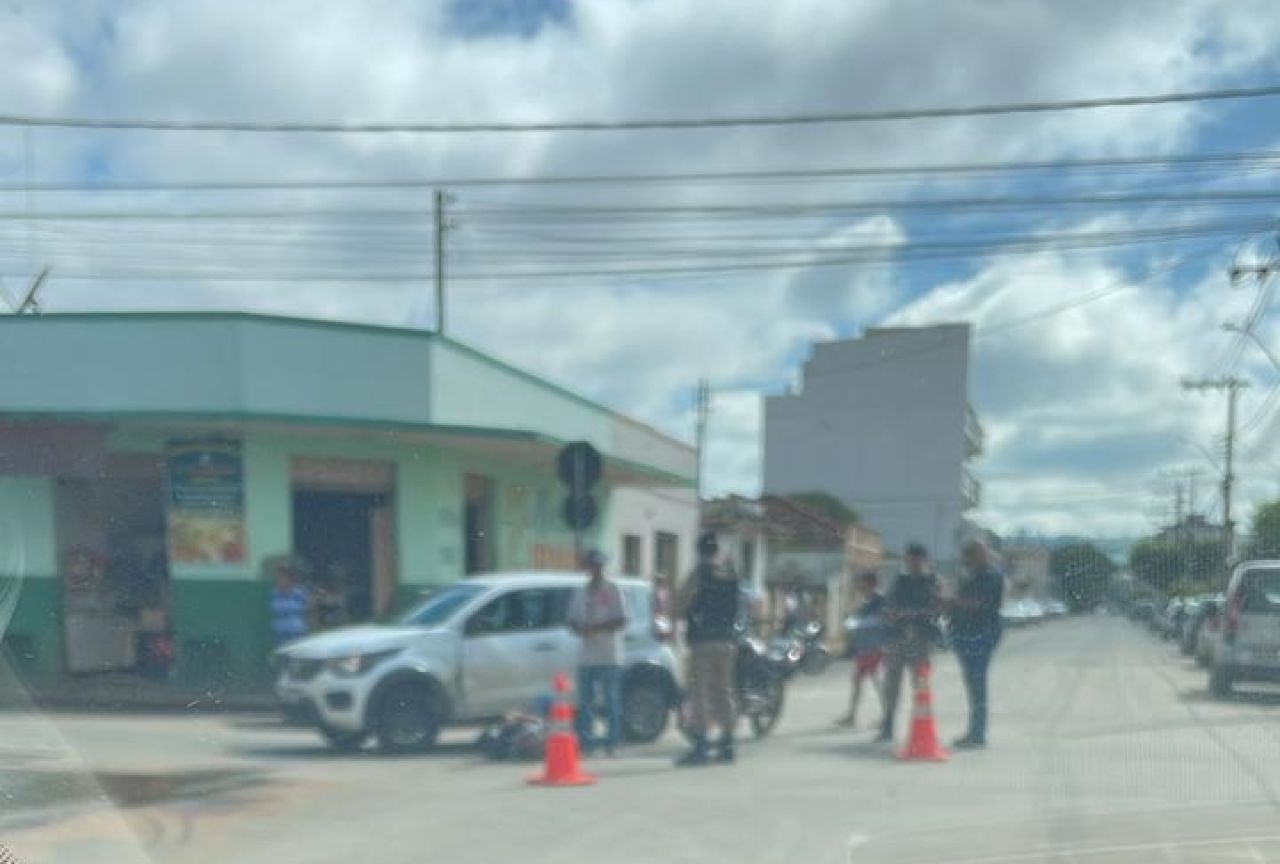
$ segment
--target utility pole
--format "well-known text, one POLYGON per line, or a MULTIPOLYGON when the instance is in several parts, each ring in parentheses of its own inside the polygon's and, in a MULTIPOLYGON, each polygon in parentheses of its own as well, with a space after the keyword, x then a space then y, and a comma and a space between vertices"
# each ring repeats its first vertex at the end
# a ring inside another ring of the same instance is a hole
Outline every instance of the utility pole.
POLYGON ((1226 562, 1229 569, 1234 557, 1235 535, 1232 514, 1232 492, 1235 479, 1233 471, 1234 448, 1236 429, 1237 400, 1239 391, 1248 386, 1248 382, 1232 376, 1213 379, 1183 380, 1182 385, 1185 390, 1210 391, 1227 390, 1227 425, 1224 449, 1224 468, 1222 482, 1223 514, 1223 530, 1226 562))
POLYGON ((444 337, 446 329, 444 240, 446 231, 445 209, 446 205, 446 192, 441 189, 435 189, 434 194, 434 267, 436 333, 444 337))
POLYGON ((699 380, 696 397, 696 424, 695 437, 696 459, 696 470, 695 491, 699 515, 701 511, 701 504, 703 496, 703 481, 704 471, 703 467, 706 445, 706 433, 710 407, 710 387, 706 378, 699 380))

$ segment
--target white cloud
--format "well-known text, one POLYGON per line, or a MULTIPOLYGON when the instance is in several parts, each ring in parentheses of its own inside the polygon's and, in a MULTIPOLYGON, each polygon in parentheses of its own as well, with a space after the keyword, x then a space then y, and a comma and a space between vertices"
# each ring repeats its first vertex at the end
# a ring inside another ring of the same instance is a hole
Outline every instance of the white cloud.
MULTIPOLYGON (((1022 2, 960 3, 795 0, 791 2, 594 0, 574 5, 568 23, 465 40, 450 31, 444 3, 227 0, 217 3, 146 0, 134 3, 37 4, 3 18, 0 43, 16 72, 0 83, 0 100, 17 112, 216 119, 562 119, 793 113, 841 108, 953 105, 1181 90, 1230 84, 1277 70, 1280 20, 1269 0, 1022 2)), ((679 435, 689 434, 692 386, 704 375, 720 387, 783 386, 808 342, 835 337, 876 321, 972 320, 982 329, 1144 274, 1145 267, 1099 255, 995 257, 973 275, 928 289, 911 269, 818 267, 669 280, 455 282, 450 294, 452 331, 463 339, 591 394, 679 435)), ((547 173, 652 172, 1041 158, 1186 150, 1224 107, 1187 105, 933 122, 692 132, 385 137, 40 131, 38 177, 75 178, 93 170, 140 179, 487 176, 547 173)), ((1212 277, 1184 293, 1159 278, 1028 326, 982 336, 974 365, 975 398, 989 420, 989 518, 1010 525, 1024 512, 1039 526, 1132 530, 1131 508, 1100 498, 1144 481, 1151 465, 1191 457, 1180 436, 1210 443, 1222 426, 1210 402, 1178 393, 1178 376, 1199 373, 1230 341, 1215 328, 1249 300, 1212 277)), ((52 261, 55 275, 44 295, 48 308, 235 307, 398 323, 427 321, 429 284, 83 283, 57 279, 79 268, 137 267, 149 261, 135 228, 45 231, 30 256, 23 225, 15 222, 0 232, 0 269, 25 275, 52 261)), ((208 225, 147 228, 170 249, 159 264, 213 257, 218 267, 243 272, 349 266, 430 268, 428 228, 412 223, 398 234, 271 227, 222 235, 208 225)), ((909 195, 918 185, 797 182, 770 186, 665 185, 624 198, 632 203, 791 202, 909 195)), ((711 488, 751 491, 758 483, 758 399, 735 392, 718 396, 709 457, 711 488)), ((525 266, 518 257, 500 258, 467 207, 548 201, 607 202, 622 194, 607 186, 580 190, 462 190, 450 262, 479 269, 525 266)), ((247 196, 98 196, 94 207, 428 205, 424 190, 390 195, 317 192, 247 196)), ((906 243, 911 226, 890 214, 788 227, 779 237, 803 248, 906 243)), ((25 171, 19 139, 0 132, 0 170, 12 181, 25 171)), ((63 196, 36 206, 85 206, 86 196, 63 196)), ((627 230, 595 225, 592 237, 609 241, 627 230)), ((676 246, 679 229, 656 222, 654 229, 676 246)), ((1246 370, 1264 377, 1266 359, 1252 356, 1246 370)), ((1266 395, 1260 386, 1246 398, 1244 416, 1266 395)))
MULTIPOLYGON (((974 401, 990 432, 988 454, 977 470, 986 480, 983 516, 1001 528, 1027 527, 1048 532, 1087 531, 1116 535, 1151 530, 1149 515, 1143 508, 1155 470, 1204 461, 1191 442, 1215 442, 1224 431, 1223 396, 1185 394, 1180 381, 1209 374, 1231 341, 1220 330, 1221 321, 1240 314, 1253 300, 1253 292, 1231 288, 1225 274, 1227 258, 1215 256, 1203 278, 1189 291, 1171 288, 1171 275, 1146 281, 1128 276, 1102 258, 1043 256, 994 260, 972 278, 943 286, 892 316, 894 323, 923 324, 965 316, 976 324, 972 379, 974 401), (1095 295, 1101 299, 1039 319, 1030 316, 1055 309, 1063 298, 1095 295)), ((1242 399, 1241 418, 1252 415, 1266 395, 1250 392, 1242 399)), ((1258 375, 1258 359, 1246 357, 1241 372, 1258 375)), ((1170 268, 1154 264, 1156 274, 1170 268)))

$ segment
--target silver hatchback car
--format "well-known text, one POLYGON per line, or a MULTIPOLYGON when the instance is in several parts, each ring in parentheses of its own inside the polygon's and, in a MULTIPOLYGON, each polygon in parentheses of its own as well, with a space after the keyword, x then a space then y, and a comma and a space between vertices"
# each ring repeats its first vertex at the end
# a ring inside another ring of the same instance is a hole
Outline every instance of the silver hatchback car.
MULTIPOLYGON (((555 673, 574 669, 579 640, 565 628, 569 597, 586 579, 578 573, 516 572, 475 576, 440 590, 390 624, 366 624, 323 632, 286 644, 275 653, 280 670, 276 690, 285 716, 314 725, 334 747, 357 748, 371 735, 388 751, 414 751, 431 747, 441 726, 481 723, 548 692, 555 673)), ((652 741, 661 735, 681 694, 680 670, 673 648, 654 627, 649 584, 640 580, 617 579, 629 608, 629 623, 624 633, 623 732, 630 741, 652 741)))
POLYGON ((1220 625, 1213 634, 1208 644, 1209 666, 1209 689, 1215 696, 1228 696, 1235 684, 1245 682, 1280 682, 1280 560, 1256 560, 1243 562, 1234 568, 1228 587, 1220 625))

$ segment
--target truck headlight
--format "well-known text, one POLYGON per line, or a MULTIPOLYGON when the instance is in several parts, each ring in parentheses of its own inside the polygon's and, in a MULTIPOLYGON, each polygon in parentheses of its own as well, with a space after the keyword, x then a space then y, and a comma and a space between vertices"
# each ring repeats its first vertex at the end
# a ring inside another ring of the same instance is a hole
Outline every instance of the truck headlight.
POLYGON ((361 675, 382 661, 398 653, 400 649, 392 649, 384 651, 370 653, 349 655, 344 657, 329 660, 327 666, 331 673, 339 677, 353 677, 361 675))

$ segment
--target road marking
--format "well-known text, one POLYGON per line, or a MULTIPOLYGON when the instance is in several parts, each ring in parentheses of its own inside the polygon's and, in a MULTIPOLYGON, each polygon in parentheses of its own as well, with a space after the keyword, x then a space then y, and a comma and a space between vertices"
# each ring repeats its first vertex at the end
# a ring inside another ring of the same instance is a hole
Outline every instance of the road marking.
POLYGON ((849 835, 845 843, 845 858, 846 862, 852 862, 854 850, 861 846, 865 845, 870 839, 869 835, 855 831, 849 835))
POLYGON ((1176 843, 1164 841, 1137 844, 1085 847, 1046 847, 1018 853, 1008 853, 984 857, 957 859, 944 859, 934 864, 995 864, 1033 860, 1044 857, 1059 856, 1071 857, 1162 850, 1167 854, 1172 847, 1181 850, 1280 841, 1280 834, 1258 836, 1181 841, 1176 843))

